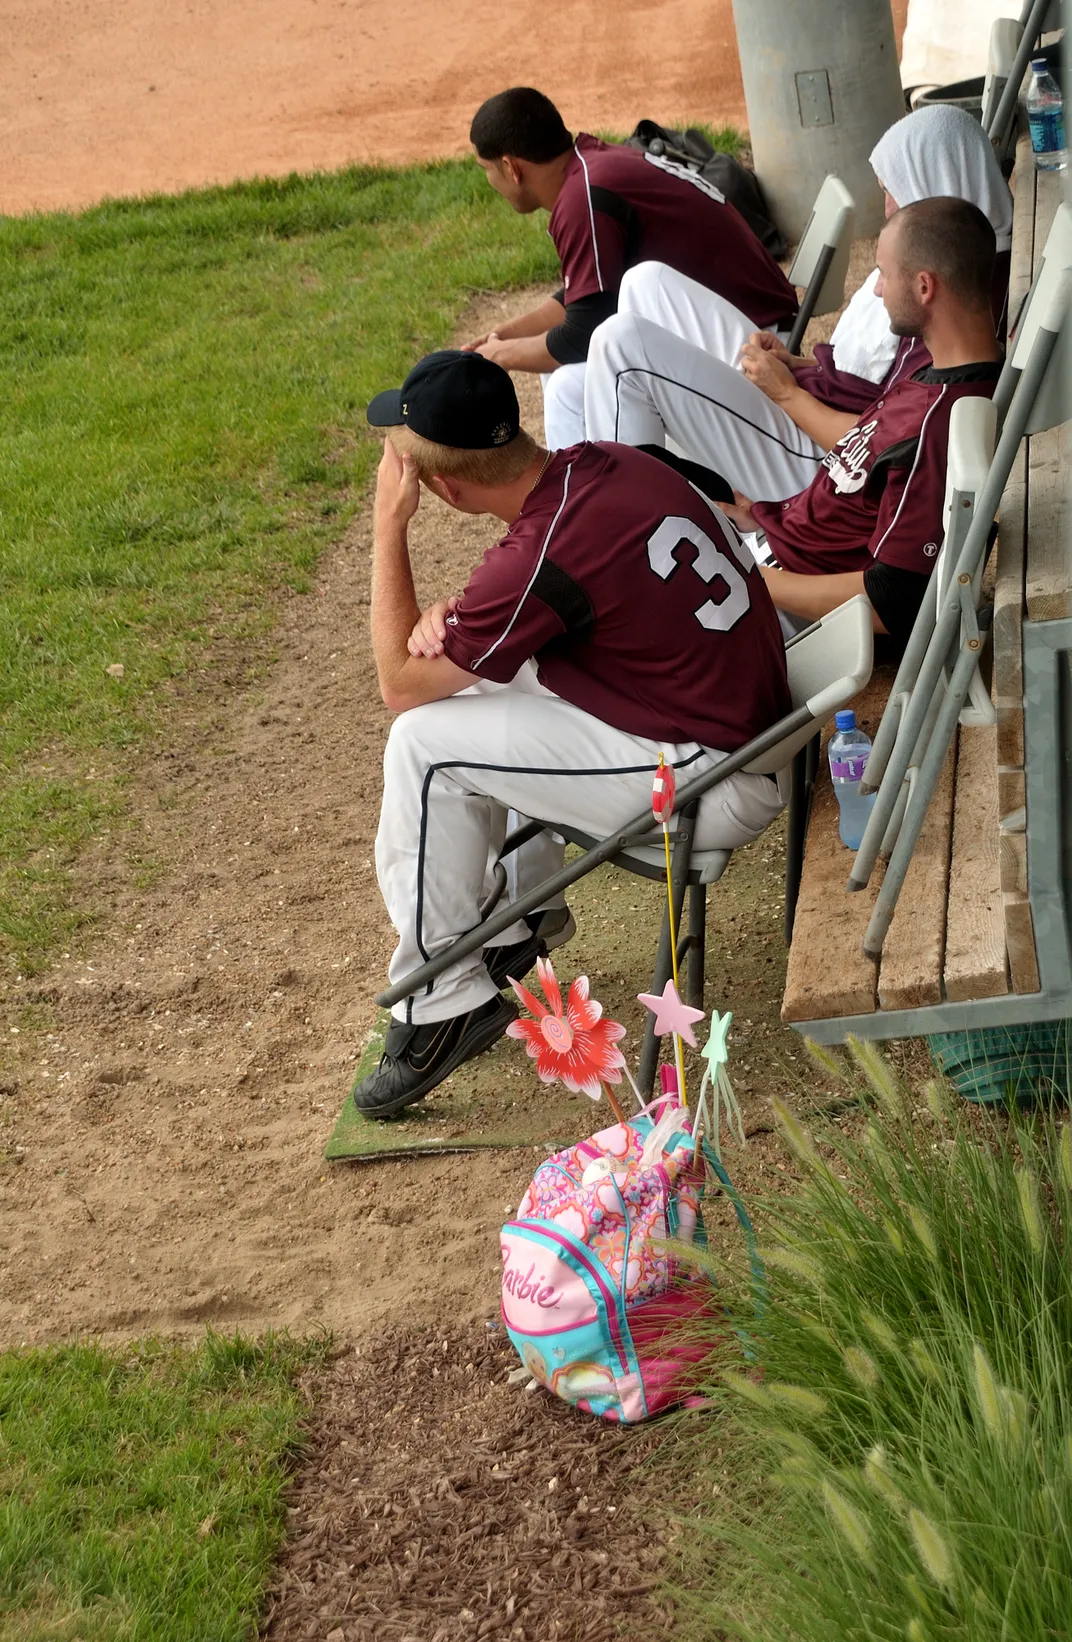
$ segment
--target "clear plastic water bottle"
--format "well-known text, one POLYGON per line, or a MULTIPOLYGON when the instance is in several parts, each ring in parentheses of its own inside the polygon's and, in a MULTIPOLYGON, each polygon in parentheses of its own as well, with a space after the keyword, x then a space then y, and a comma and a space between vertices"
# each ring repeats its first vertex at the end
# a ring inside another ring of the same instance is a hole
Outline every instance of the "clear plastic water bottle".
POLYGON ((871 749, 871 739, 856 726, 855 711, 848 709, 837 712, 835 716, 836 733, 828 743, 828 754, 832 784, 839 803, 839 835, 843 844, 854 851, 859 848, 876 795, 860 793, 860 783, 871 749))
POLYGON ((1031 61, 1032 81, 1027 100, 1027 109, 1030 133, 1036 168, 1041 171, 1065 169, 1067 156, 1062 94, 1051 73, 1046 58, 1040 57, 1031 61))

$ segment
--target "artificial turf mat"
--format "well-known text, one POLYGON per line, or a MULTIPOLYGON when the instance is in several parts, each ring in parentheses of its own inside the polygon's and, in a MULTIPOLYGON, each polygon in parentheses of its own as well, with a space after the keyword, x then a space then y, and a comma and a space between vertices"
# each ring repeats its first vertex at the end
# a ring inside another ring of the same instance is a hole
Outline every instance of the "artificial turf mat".
MULTIPOLYGON (((359 1114, 348 1094, 324 1151, 327 1161, 374 1161, 487 1149, 506 1149, 540 1145, 554 1149, 577 1142, 610 1120, 605 1104, 540 1083, 520 1044, 504 1037, 487 1053, 464 1065, 429 1096, 393 1120, 367 1120, 359 1114)), ((381 1055, 390 1014, 382 1010, 352 1079, 355 1083, 375 1067, 381 1055)))

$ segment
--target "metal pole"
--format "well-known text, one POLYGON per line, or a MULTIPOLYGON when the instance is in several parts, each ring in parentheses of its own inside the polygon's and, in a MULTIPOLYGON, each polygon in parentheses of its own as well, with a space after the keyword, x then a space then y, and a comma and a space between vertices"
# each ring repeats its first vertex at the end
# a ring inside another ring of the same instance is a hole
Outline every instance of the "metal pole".
POLYGON ((868 162, 871 151, 884 132, 905 113, 890 0, 732 0, 755 169, 776 220, 792 240, 799 240, 807 222, 810 206, 828 172, 840 176, 857 203, 857 234, 877 234, 883 222, 882 195, 868 162))
MULTIPOLYGON (((880 959, 883 946, 942 765, 947 754, 978 658, 979 640, 977 631, 974 638, 969 637, 959 655, 947 693, 938 714, 926 753, 920 765, 918 778, 908 799, 902 824, 863 940, 863 952, 871 959, 880 959)), ((970 583, 961 588, 964 597, 971 601, 970 583)))

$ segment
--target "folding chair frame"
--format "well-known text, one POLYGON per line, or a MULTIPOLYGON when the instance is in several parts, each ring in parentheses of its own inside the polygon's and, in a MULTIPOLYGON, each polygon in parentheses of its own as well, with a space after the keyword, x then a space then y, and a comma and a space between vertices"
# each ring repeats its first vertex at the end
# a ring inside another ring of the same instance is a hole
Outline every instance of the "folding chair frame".
POLYGON ((958 506, 965 499, 954 494, 952 550, 958 547, 954 572, 931 627, 927 625, 937 602, 935 595, 924 601, 869 760, 864 788, 878 793, 848 881, 850 891, 865 888, 880 852, 889 851, 889 862, 863 942, 864 954, 879 960, 937 780, 976 669, 981 643, 973 590, 987 549, 991 526, 1059 338, 1067 296, 1067 275, 1039 326, 1026 364, 1015 388, 987 476, 977 496, 970 523, 963 529, 958 506), (918 762, 918 773, 905 794, 904 783, 911 766, 918 762), (951 657, 956 658, 943 692, 942 675, 951 657))

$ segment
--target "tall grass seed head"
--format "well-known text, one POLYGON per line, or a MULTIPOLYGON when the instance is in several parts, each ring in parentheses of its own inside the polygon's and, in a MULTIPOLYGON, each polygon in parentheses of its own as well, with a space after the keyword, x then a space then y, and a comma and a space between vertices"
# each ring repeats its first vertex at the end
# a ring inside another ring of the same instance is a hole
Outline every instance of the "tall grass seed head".
POLYGON ((942 1384, 943 1376, 941 1369, 935 1359, 918 1338, 909 1342, 908 1351, 910 1359, 917 1370, 923 1377, 936 1384, 942 1384))
POLYGON ((858 1346, 848 1346, 843 1353, 843 1362, 850 1377, 866 1390, 872 1390, 879 1384, 881 1376, 874 1360, 868 1353, 858 1346))
POLYGON ((828 1172, 815 1146, 813 1138, 786 1103, 778 1097, 772 1097, 772 1108, 779 1127, 792 1152, 802 1166, 813 1172, 828 1172))
POLYGON ((759 1252, 763 1262, 796 1277, 817 1291, 821 1291, 824 1285, 824 1275, 821 1265, 811 1257, 781 1244, 764 1246, 759 1252))
POLYGON ((897 1351, 897 1340, 892 1330, 882 1317, 871 1311, 863 1311, 861 1315, 861 1321, 874 1341, 886 1350, 892 1353, 897 1351))
POLYGON ((721 1377, 723 1382, 731 1393, 764 1410, 768 1410, 771 1404, 767 1389, 757 1383, 748 1375, 732 1371, 724 1371, 721 1377))
POLYGON ((771 1398, 797 1413, 816 1419, 821 1418, 827 1411, 827 1401, 821 1395, 804 1387, 785 1382, 770 1381, 765 1388, 771 1398))
POLYGON ((899 1229, 887 1217, 881 1217, 882 1224, 888 1240, 897 1255, 903 1255, 905 1249, 904 1240, 899 1229))
POLYGON ((1027 1437, 1029 1429, 1029 1409, 1027 1399, 1021 1392, 1002 1385, 999 1389, 999 1397, 1002 1409, 1005 1433, 1012 1444, 1017 1447, 1021 1446, 1027 1437))
POLYGON ((1031 1170, 1023 1165, 1017 1165, 1014 1173, 1022 1221, 1030 1246, 1036 1255, 1042 1254, 1045 1244, 1045 1230, 1040 1206, 1037 1180, 1031 1170))
POLYGON ((907 1642, 929 1642, 928 1634, 918 1616, 914 1616, 909 1622, 906 1631, 907 1642))
POLYGON ((1004 1434, 1004 1412, 995 1375, 984 1348, 977 1341, 973 1347, 973 1366, 977 1401, 984 1424, 992 1437, 999 1438, 1004 1434))
POLYGON ((806 1037, 804 1041, 805 1051, 817 1067, 828 1076, 843 1084, 847 1082, 847 1071, 843 1061, 832 1049, 806 1037))
POLYGON ((914 1506, 910 1506, 908 1514, 909 1526, 924 1569, 935 1583, 943 1587, 949 1586, 953 1576, 953 1559, 948 1544, 932 1519, 914 1506))
POLYGON ((829 1517, 840 1535, 860 1559, 869 1563, 872 1559, 872 1545, 870 1532, 863 1516, 827 1478, 822 1485, 822 1493, 829 1517))
POLYGON ((907 1204, 907 1213, 917 1240, 931 1261, 936 1263, 938 1256, 938 1250, 932 1226, 929 1219, 916 1204, 907 1204))
POLYGON ((1059 1170, 1065 1190, 1072 1196, 1072 1124, 1062 1124, 1058 1153, 1059 1170))
POLYGON ((954 1114, 943 1085, 939 1080, 931 1079, 924 1084, 923 1095, 927 1108, 932 1118, 940 1124, 949 1124, 953 1119, 954 1114))
POLYGON ((880 1444, 875 1444, 868 1453, 863 1466, 863 1474, 866 1484, 897 1514, 903 1517, 906 1513, 910 1503, 894 1479, 888 1467, 888 1459, 885 1448, 880 1444))
POLYGON ((851 1056, 870 1084, 884 1113, 893 1120, 903 1123, 907 1116, 907 1107, 901 1083, 888 1060, 873 1041, 862 1041, 850 1034, 845 1040, 851 1056))

